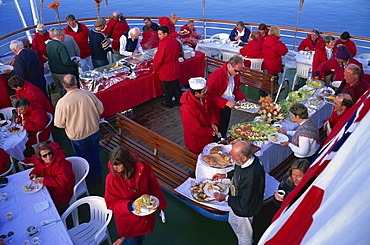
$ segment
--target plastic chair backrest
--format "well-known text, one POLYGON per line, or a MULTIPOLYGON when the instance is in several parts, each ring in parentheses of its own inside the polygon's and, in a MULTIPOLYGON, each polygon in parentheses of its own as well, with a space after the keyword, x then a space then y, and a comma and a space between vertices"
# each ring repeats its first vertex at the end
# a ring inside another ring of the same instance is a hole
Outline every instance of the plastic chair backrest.
MULTIPOLYGON (((53 115, 51 113, 47 112, 46 112, 48 116, 49 120, 45 128, 45 129, 49 127, 51 124, 53 120, 53 115)), ((36 136, 37 144, 40 143, 39 137, 40 133, 44 132, 42 131, 38 131, 40 132, 37 132, 36 136)), ((50 132, 49 140, 52 141, 53 141, 53 139, 51 131, 50 132)))
POLYGON ((0 175, 1 176, 5 176, 10 173, 13 169, 14 167, 14 163, 11 163, 11 164, 8 170, 1 174, 0 175))
POLYGON ((283 57, 283 62, 284 66, 287 62, 295 62, 295 56, 299 53, 293 50, 288 50, 288 53, 284 56, 283 57))
POLYGON ((72 203, 77 200, 78 197, 84 193, 88 194, 89 195, 87 186, 86 185, 85 179, 89 172, 89 165, 87 161, 84 158, 76 156, 71 156, 73 157, 67 157, 66 160, 70 161, 72 164, 73 171, 75 175, 76 183, 73 190, 73 195, 71 200, 71 204, 72 203))
POLYGON ((0 114, 2 114, 4 118, 4 120, 8 120, 13 118, 13 110, 16 110, 16 108, 12 107, 5 107, 7 108, 0 109, 0 114))
POLYGON ((262 69, 262 64, 264 60, 263 58, 250 58, 244 57, 244 60, 249 60, 251 63, 250 69, 261 71, 262 69))
POLYGON ((312 67, 312 66, 304 64, 298 63, 297 61, 297 76, 304 78, 308 78, 310 76, 308 75, 312 67))
POLYGON ((363 53, 356 56, 360 58, 361 58, 365 60, 370 60, 370 53, 363 53))
POLYGON ((229 61, 230 58, 236 55, 239 55, 236 53, 224 51, 221 51, 222 56, 222 60, 225 61, 229 61))
POLYGON ((217 39, 217 38, 221 40, 228 40, 230 35, 226 33, 220 33, 216 34, 210 37, 210 39, 217 39))

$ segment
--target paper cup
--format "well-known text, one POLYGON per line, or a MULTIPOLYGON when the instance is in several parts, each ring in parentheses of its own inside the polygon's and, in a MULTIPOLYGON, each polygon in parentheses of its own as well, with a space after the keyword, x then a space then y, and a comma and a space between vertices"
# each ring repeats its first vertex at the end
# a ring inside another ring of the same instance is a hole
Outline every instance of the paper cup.
POLYGON ((12 221, 13 219, 13 214, 11 212, 7 212, 9 213, 6 213, 5 217, 6 217, 8 221, 12 221))
POLYGON ((281 190, 278 190, 277 195, 278 193, 278 196, 282 199, 284 199, 285 195, 285 191, 281 190))

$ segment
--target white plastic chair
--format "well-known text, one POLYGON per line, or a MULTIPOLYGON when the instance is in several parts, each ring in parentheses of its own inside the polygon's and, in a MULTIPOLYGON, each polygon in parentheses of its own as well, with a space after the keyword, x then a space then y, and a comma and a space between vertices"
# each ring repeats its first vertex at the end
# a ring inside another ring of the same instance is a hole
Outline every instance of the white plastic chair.
POLYGON ((210 37, 210 39, 215 39, 226 40, 226 42, 229 38, 230 34, 226 33, 220 33, 216 34, 210 37))
POLYGON ((249 60, 251 63, 250 69, 256 70, 258 71, 262 71, 262 64, 264 60, 263 58, 251 58, 243 57, 244 60, 249 60))
POLYGON ((357 56, 357 57, 362 59, 369 60, 370 60, 370 53, 362 53, 358 55, 357 56))
POLYGON ((13 170, 14 170, 14 163, 11 163, 8 170, 1 174, 0 175, 1 176, 5 176, 13 170))
MULTIPOLYGON (((51 124, 53 120, 53 115, 51 113, 47 112, 46 112, 49 118, 49 121, 45 128, 45 129, 49 127, 50 127, 51 124)), ((37 144, 41 143, 40 142, 39 137, 40 133, 44 132, 42 131, 38 131, 40 132, 37 132, 36 136, 37 144)), ((54 142, 52 141, 54 141, 52 135, 51 131, 50 130, 50 135, 48 141, 54 142)))
POLYGON ((295 56, 299 53, 290 49, 287 54, 284 56, 283 57, 283 61, 284 69, 282 79, 282 81, 284 81, 284 77, 285 79, 287 69, 295 69, 297 68, 296 63, 295 56))
POLYGON ((223 51, 221 51, 222 56, 222 60, 227 62, 227 60, 228 62, 230 58, 236 55, 240 55, 238 53, 223 51))
POLYGON ((311 72, 312 66, 310 65, 302 64, 297 62, 296 64, 297 66, 297 70, 295 75, 294 78, 292 85, 292 90, 294 90, 294 88, 295 84, 299 77, 302 78, 309 79, 311 76, 311 72))
POLYGON ((4 117, 4 120, 9 120, 13 118, 13 110, 16 110, 16 108, 12 107, 5 107, 7 108, 0 109, 0 115, 1 113, 4 117))
POLYGON ((199 47, 197 47, 196 50, 204 53, 206 56, 214 58, 220 59, 221 54, 219 50, 210 49, 206 49, 199 47))
POLYGON ((97 245, 108 239, 108 243, 112 245, 112 243, 107 227, 110 222, 112 218, 112 211, 106 208, 106 204, 104 198, 96 196, 90 196, 78 200, 75 202, 62 214, 61 219, 67 229, 68 229, 66 222, 67 217, 75 210, 80 206, 84 204, 88 204, 90 209, 90 221, 87 223, 83 223, 76 226, 68 230, 68 234, 73 242, 73 244, 83 245, 92 244, 97 245))

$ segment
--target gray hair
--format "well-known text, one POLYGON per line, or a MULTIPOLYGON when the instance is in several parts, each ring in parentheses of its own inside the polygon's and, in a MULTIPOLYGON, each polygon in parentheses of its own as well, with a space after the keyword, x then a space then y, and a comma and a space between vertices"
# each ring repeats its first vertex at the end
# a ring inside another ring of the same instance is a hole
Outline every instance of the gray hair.
POLYGON ((239 145, 241 143, 243 143, 243 147, 241 147, 238 153, 238 155, 241 159, 244 156, 248 158, 249 160, 253 155, 253 151, 250 144, 244 141, 240 141, 239 145))
POLYGON ((330 43, 330 41, 334 41, 335 39, 333 36, 329 35, 328 35, 324 37, 324 43, 330 43))
POLYGON ((67 74, 67 75, 63 77, 62 81, 61 81, 63 86, 65 89, 69 88, 73 88, 77 86, 77 80, 75 76, 70 74, 67 74))
POLYGON ((188 20, 188 23, 194 23, 194 20, 188 20))
POLYGON ((275 36, 280 37, 280 31, 279 27, 275 26, 272 26, 269 32, 270 37, 271 36, 275 36))
POLYGON ((10 49, 13 50, 19 50, 23 48, 24 48, 24 46, 22 42, 18 40, 14 40, 12 41, 11 41, 10 45, 10 49))
POLYGON ((129 30, 129 34, 131 37, 131 34, 135 34, 133 33, 138 32, 140 35, 140 29, 136 27, 133 28, 129 30))
POLYGON ((57 37, 61 36, 64 31, 64 29, 60 28, 55 28, 53 32, 54 36, 57 37))
POLYGON ((236 26, 239 26, 244 27, 245 26, 243 21, 238 21, 236 24, 236 26))
POLYGON ((236 55, 232 57, 231 57, 228 62, 228 64, 232 65, 233 66, 240 64, 243 64, 243 58, 241 56, 237 55, 236 55))
POLYGON ((361 73, 361 69, 358 65, 354 64, 352 64, 352 63, 348 65, 347 68, 347 69, 351 70, 352 75, 359 75, 359 77, 361 73))
POLYGON ((55 36, 55 30, 58 28, 54 27, 52 27, 47 31, 50 33, 55 36))
POLYGON ((169 17, 170 18, 174 17, 178 17, 179 16, 175 13, 171 13, 169 17))
POLYGON ((20 98, 16 100, 15 103, 15 108, 27 108, 25 107, 29 106, 30 103, 29 102, 26 98, 20 98))

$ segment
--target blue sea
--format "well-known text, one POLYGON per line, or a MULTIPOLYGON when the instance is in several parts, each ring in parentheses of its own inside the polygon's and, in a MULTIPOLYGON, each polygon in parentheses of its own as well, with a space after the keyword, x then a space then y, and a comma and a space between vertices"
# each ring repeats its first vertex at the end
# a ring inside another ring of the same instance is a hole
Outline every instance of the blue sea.
MULTIPOLYGON (((370 37, 370 28, 368 28, 370 21, 370 0, 305 0, 301 12, 299 24, 298 28, 310 29, 317 28, 322 31, 338 33, 345 31, 349 31, 352 36, 370 37)), ((299 0, 205 0, 205 18, 217 20, 236 21, 240 20, 251 23, 263 23, 280 26, 295 27, 299 8, 299 0)), ((118 1, 107 0, 109 3, 109 16, 114 11, 122 12, 127 16, 167 16, 171 13, 177 13, 179 17, 190 18, 202 18, 202 0, 198 0, 176 1, 172 0, 166 1, 157 0, 125 1, 118 1)), ((66 15, 73 14, 78 18, 89 18, 97 16, 95 4, 95 0, 60 0, 59 12, 62 20, 64 20, 66 15)), ((0 22, 0 36, 15 30, 21 29, 22 25, 15 7, 13 0, 2 0, 3 4, 0 8, 0 13, 1 17, 0 22)), ((29 4, 29 0, 18 0, 28 26, 33 25, 33 21, 29 4)), ((55 11, 46 7, 54 1, 48 0, 44 0, 43 15, 44 23, 56 21, 55 11)), ((101 16, 107 16, 105 0, 101 3, 101 16)), ((39 0, 35 1, 39 4, 39 0)))

